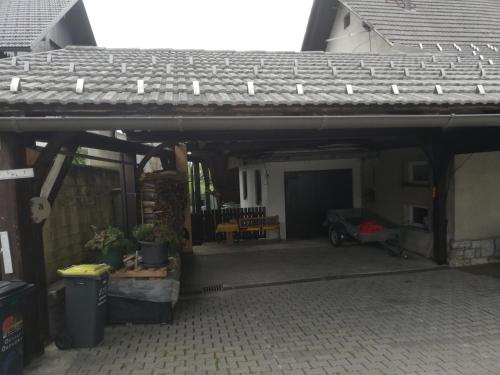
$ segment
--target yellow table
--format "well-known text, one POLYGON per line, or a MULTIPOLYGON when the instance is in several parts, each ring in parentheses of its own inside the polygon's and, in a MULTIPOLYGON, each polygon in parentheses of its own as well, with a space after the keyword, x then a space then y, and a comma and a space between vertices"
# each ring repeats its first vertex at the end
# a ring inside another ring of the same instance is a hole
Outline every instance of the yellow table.
POLYGON ((218 224, 216 228, 216 233, 225 233, 226 235, 226 243, 230 245, 233 244, 234 238, 233 233, 239 231, 239 227, 238 224, 234 223, 224 223, 222 224, 218 224))

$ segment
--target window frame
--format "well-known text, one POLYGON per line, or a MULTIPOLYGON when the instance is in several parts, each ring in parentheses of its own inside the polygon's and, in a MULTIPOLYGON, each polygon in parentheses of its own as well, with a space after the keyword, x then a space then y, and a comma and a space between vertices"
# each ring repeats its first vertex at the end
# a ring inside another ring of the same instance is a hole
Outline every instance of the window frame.
POLYGON ((429 226, 424 223, 420 223, 415 221, 414 218, 414 213, 415 209, 422 209, 427 211, 427 217, 430 218, 431 213, 430 208, 422 205, 410 204, 412 205, 408 205, 408 216, 409 224, 410 226, 422 229, 430 229, 429 226))
POLYGON ((262 174, 261 170, 257 169, 254 171, 255 187, 255 197, 256 205, 260 206, 261 204, 262 206, 262 174))
POLYGON ((243 171, 242 172, 242 180, 243 200, 247 200, 248 198, 248 180, 247 171, 245 170, 243 171))
POLYGON ((416 185, 430 185, 431 181, 431 168, 429 163, 425 161, 414 161, 408 163, 408 169, 407 167, 408 175, 408 183, 416 185), (415 173, 414 168, 418 166, 426 166, 428 169, 428 173, 427 180, 416 180, 415 177, 415 173))

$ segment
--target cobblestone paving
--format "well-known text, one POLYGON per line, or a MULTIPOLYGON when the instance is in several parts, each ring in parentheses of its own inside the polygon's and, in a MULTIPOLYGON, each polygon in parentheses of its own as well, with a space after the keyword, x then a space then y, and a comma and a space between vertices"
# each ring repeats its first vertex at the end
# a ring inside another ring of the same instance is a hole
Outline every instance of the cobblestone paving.
POLYGON ((175 323, 170 326, 121 326, 107 329, 105 343, 97 349, 61 352, 51 348, 43 359, 31 365, 27 375, 85 375, 236 374, 361 374, 366 375, 435 374, 500 374, 500 280, 486 276, 474 275, 455 270, 445 270, 407 274, 339 280, 240 290, 182 300, 177 307, 175 323))

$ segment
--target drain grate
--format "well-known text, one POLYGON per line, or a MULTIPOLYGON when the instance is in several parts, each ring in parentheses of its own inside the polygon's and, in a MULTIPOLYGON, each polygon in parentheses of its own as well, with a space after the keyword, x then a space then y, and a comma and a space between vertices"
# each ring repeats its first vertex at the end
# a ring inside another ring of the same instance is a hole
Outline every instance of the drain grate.
POLYGON ((223 292, 224 290, 224 285, 222 284, 215 284, 217 285, 213 285, 207 286, 202 288, 202 291, 204 294, 213 293, 223 292))

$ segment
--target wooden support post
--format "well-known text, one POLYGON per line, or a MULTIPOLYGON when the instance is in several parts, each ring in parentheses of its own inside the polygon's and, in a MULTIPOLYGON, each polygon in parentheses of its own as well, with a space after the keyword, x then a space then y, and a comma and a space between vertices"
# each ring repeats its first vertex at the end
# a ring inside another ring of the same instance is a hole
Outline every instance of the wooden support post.
POLYGON ((195 197, 195 210, 194 210, 196 214, 200 214, 202 210, 202 206, 201 187, 201 181, 200 166, 199 162, 194 162, 193 166, 194 172, 195 197))
POLYGON ((208 167, 205 162, 202 164, 205 189, 205 206, 207 213, 211 213, 211 206, 212 198, 211 200, 210 181, 210 172, 208 167))
POLYGON ((192 213, 195 213, 195 193, 194 174, 194 166, 193 164, 189 171, 190 175, 190 181, 189 179, 191 190, 190 202, 192 209, 192 213))
MULTIPOLYGON (((43 353, 43 341, 48 338, 49 331, 46 292, 45 263, 43 248, 42 228, 41 224, 34 224, 31 220, 30 200, 33 196, 33 179, 11 180, 0 181, 0 232, 7 232, 9 239, 10 250, 13 263, 13 273, 6 274, 5 269, 2 264, 2 280, 21 280, 36 285, 36 291, 27 301, 27 308, 30 314, 25 314, 25 351, 28 359, 43 353)), ((27 166, 26 154, 20 135, 2 133, 0 137, 0 170, 23 168, 27 166)))
POLYGON ((447 203, 450 178, 450 170, 452 165, 454 154, 448 146, 440 134, 433 139, 430 152, 433 174, 433 224, 434 246, 434 255, 435 261, 439 264, 447 264, 448 242, 448 220, 447 203))
POLYGON ((66 151, 72 156, 65 156, 60 154, 55 158, 53 169, 54 167, 55 172, 54 176, 51 176, 52 168, 50 172, 44 184, 43 184, 40 196, 47 198, 52 206, 55 202, 55 200, 61 188, 65 178, 69 172, 73 164, 74 157, 73 155, 76 151, 78 147, 75 145, 71 145, 65 150, 62 151, 66 151), (58 163, 59 157, 62 162, 58 163), (49 176, 51 178, 49 181, 49 176))
POLYGON ((119 154, 122 162, 120 170, 120 178, 122 202, 123 221, 124 228, 122 228, 127 235, 131 234, 133 228, 137 225, 139 218, 137 187, 137 181, 140 176, 136 175, 136 154, 119 154))
MULTIPOLYGON (((188 181, 188 161, 187 148, 185 144, 180 144, 175 146, 176 170, 180 173, 185 176, 186 182, 188 181)), ((185 243, 183 251, 184 254, 192 254, 193 251, 192 246, 192 234, 191 211, 189 205, 186 205, 185 214, 185 228, 188 233, 188 238, 185 243)), ((186 194, 188 193, 186 190, 186 194)))

